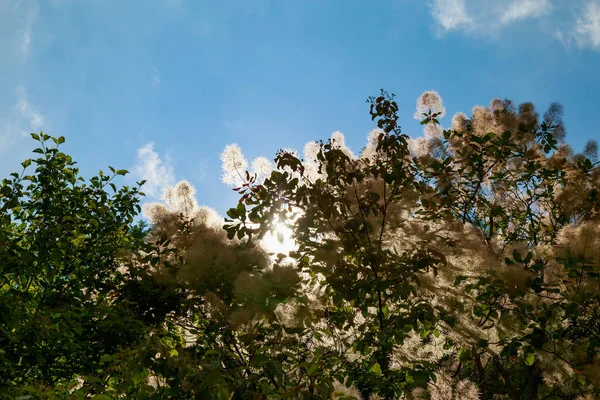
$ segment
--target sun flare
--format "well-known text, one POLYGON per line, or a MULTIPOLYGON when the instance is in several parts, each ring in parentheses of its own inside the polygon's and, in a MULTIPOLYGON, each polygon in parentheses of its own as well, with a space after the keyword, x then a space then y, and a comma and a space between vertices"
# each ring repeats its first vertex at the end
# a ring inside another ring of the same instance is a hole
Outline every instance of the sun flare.
POLYGON ((283 223, 277 223, 274 230, 268 233, 263 237, 262 241, 265 248, 268 251, 275 254, 282 253, 287 255, 297 247, 296 243, 292 237, 292 230, 283 223))

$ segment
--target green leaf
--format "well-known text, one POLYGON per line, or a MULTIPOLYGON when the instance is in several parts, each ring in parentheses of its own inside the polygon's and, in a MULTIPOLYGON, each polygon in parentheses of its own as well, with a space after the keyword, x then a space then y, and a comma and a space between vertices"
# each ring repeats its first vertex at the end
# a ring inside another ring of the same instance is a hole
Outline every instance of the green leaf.
POLYGON ((525 364, 529 366, 533 365, 533 364, 535 360, 535 354, 531 352, 529 352, 525 354, 524 357, 525 364))
POLYGON ((311 364, 307 369, 307 374, 309 377, 314 375, 318 370, 318 364, 311 364))
POLYGON ((518 250, 516 249, 514 249, 513 252, 513 257, 517 262, 522 263, 523 261, 523 260, 518 250))
POLYGON ((245 206, 243 202, 238 202, 237 208, 236 208, 239 215, 240 216, 245 216, 246 212, 246 210, 245 206))
POLYGON ((235 219, 239 218, 239 215, 237 209, 233 208, 230 208, 226 213, 226 215, 233 219, 235 219))
POLYGON ((381 367, 379 363, 375 362, 371 368, 370 367, 369 372, 373 373, 379 376, 383 373, 382 372, 381 367))
POLYGON ((39 135, 35 133, 31 133, 31 137, 36 140, 39 141, 40 141, 40 137, 39 135))
POLYGON ((109 354, 105 354, 101 357, 100 362, 102 363, 106 363, 115 360, 115 356, 109 354))
POLYGON ((30 159, 26 159, 26 160, 21 163, 21 165, 24 167, 22 168, 26 168, 31 165, 32 160, 30 159))

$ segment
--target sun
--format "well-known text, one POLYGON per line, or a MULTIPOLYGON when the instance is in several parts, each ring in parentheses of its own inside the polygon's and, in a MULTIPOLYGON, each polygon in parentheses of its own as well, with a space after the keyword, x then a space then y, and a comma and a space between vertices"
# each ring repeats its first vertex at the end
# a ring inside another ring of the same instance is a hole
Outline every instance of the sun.
POLYGON ((283 223, 280 222, 275 225, 275 229, 264 236, 262 240, 263 245, 268 252, 276 254, 281 253, 287 255, 292 251, 296 249, 297 245, 292 236, 293 233, 291 229, 283 223))

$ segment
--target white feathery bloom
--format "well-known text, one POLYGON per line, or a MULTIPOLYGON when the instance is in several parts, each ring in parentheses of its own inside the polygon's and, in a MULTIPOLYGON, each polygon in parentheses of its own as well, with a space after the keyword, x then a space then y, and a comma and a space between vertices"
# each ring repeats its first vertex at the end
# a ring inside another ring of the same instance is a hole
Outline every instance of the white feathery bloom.
POLYGON ((264 180, 271 173, 273 169, 273 165, 271 161, 263 156, 261 156, 254 159, 252 163, 252 171, 257 175, 257 179, 260 181, 264 180))
POLYGON ((282 325, 289 328, 298 326, 298 319, 296 316, 298 305, 295 301, 288 302, 279 304, 274 311, 276 317, 282 325))
POLYGON ((367 139, 367 143, 362 153, 361 154, 361 158, 370 160, 372 162, 376 160, 382 156, 381 152, 377 153, 377 148, 379 144, 379 139, 380 135, 384 133, 382 129, 375 129, 368 133, 367 139))
POLYGON ((317 162, 312 161, 308 161, 304 163, 305 170, 304 171, 304 176, 310 180, 312 181, 316 181, 317 180, 323 176, 323 174, 319 174, 319 167, 317 163, 317 162))
POLYGON ((411 393, 410 398, 412 400, 424 400, 427 398, 425 389, 419 387, 414 389, 413 390, 411 393))
POLYGON ((471 382, 467 380, 462 380, 455 383, 456 380, 444 373, 436 373, 436 383, 431 382, 427 385, 431 400, 479 400, 479 392, 477 387, 471 382))
POLYGON ((242 153, 241 149, 238 145, 234 143, 226 146, 221 154, 220 158, 223 164, 222 165, 223 170, 228 172, 231 171, 242 170, 247 167, 247 162, 242 153))
POLYGON ((464 131, 466 129, 468 121, 468 118, 466 114, 462 112, 458 112, 453 115, 451 123, 451 129, 458 132, 464 131))
POLYGON ((190 217, 196 210, 198 206, 195 197, 196 189, 186 180, 180 180, 174 187, 172 191, 174 195, 173 206, 175 212, 182 213, 185 217, 190 217))
POLYGON ((206 206, 200 206, 196 211, 194 217, 194 225, 202 225, 215 228, 220 230, 223 224, 223 219, 215 210, 210 207, 206 206))
POLYGON ((456 399, 467 400, 479 400, 479 391, 477 387, 473 382, 466 380, 462 380, 457 383, 455 390, 457 396, 456 399))
POLYGON ((593 396, 594 395, 588 394, 580 396, 575 400, 595 400, 593 396))
POLYGON ((414 363, 416 361, 425 361, 435 363, 439 362, 444 357, 452 353, 451 349, 445 350, 444 345, 447 338, 444 334, 437 336, 439 337, 432 336, 430 340, 426 342, 421 339, 420 335, 413 331, 409 335, 393 356, 393 362, 401 366, 414 363))
POLYGON ((187 218, 191 218, 198 208, 197 202, 195 196, 196 191, 192 184, 186 180, 181 180, 173 186, 166 187, 162 196, 164 203, 148 203, 143 205, 143 215, 154 223, 167 216, 172 213, 182 214, 187 218))
POLYGON ((430 90, 425 92, 417 99, 416 108, 416 112, 413 117, 418 120, 423 119, 423 114, 427 113, 431 110, 432 113, 439 113, 438 118, 442 118, 446 113, 442 100, 439 94, 436 91, 430 90))
POLYGON ((173 189, 173 191, 179 199, 180 198, 188 198, 192 197, 193 198, 196 192, 195 188, 191 184, 189 181, 185 180, 179 180, 181 181, 177 182, 173 189))
POLYGON ((484 106, 474 106, 472 110, 472 115, 471 124, 473 129, 473 133, 478 136, 482 136, 490 132, 496 132, 498 127, 494 115, 490 109, 484 106))
POLYGON ((570 255, 577 257, 586 257, 595 264, 600 265, 600 223, 593 221, 586 221, 577 225, 567 225, 560 229, 557 234, 556 241, 557 246, 555 250, 559 256, 570 255))
POLYGON ((316 161, 319 153, 321 149, 321 145, 317 142, 315 141, 311 141, 305 144, 303 153, 305 161, 316 161))
POLYGON ((222 162, 222 181, 229 185, 241 185, 244 179, 243 177, 248 164, 242 153, 241 148, 235 143, 226 146, 221 154, 220 158, 222 162))
POLYGON ((320 162, 318 159, 318 155, 321 150, 321 144, 315 141, 312 141, 305 144, 303 153, 304 157, 305 175, 308 179, 313 180, 317 180, 320 176, 318 171, 320 162))
POLYGON ((505 106, 503 101, 502 100, 498 98, 494 98, 493 100, 492 98, 490 105, 490 109, 492 112, 496 111, 500 111, 504 110, 505 106))
POLYGON ((431 400, 454 400, 452 390, 451 382, 451 378, 444 374, 440 373, 436 373, 436 379, 435 383, 430 381, 428 385, 428 389, 430 396, 431 400))
POLYGON ((142 214, 153 223, 156 223, 170 214, 169 210, 164 204, 158 203, 146 203, 142 205, 142 214))
POLYGON ((424 128, 424 134, 427 139, 438 139, 442 138, 443 134, 443 129, 440 125, 430 124, 426 124, 424 128))
POLYGON ((334 131, 331 136, 331 139, 333 143, 333 147, 336 148, 340 148, 345 147, 345 138, 344 134, 340 131, 334 131))
POLYGON ((339 131, 334 131, 331 136, 332 146, 335 149, 339 149, 351 158, 355 158, 353 153, 347 146, 345 141, 345 137, 343 133, 339 131))
POLYGON ((429 148, 428 141, 425 137, 420 137, 415 139, 409 138, 408 141, 408 147, 410 152, 413 157, 421 157, 427 155, 429 152, 429 148))
POLYGON ((168 187, 165 187, 162 195, 161 198, 169 208, 173 208, 175 199, 174 187, 170 186, 166 186, 168 187))
POLYGON ((221 181, 228 186, 232 186, 237 187, 241 186, 244 183, 242 179, 237 174, 233 173, 229 173, 227 174, 223 174, 222 177, 221 181))
POLYGON ((487 107, 479 105, 477 105, 472 108, 472 119, 482 118, 487 116, 488 115, 488 111, 487 107))
POLYGON ((334 398, 342 397, 346 398, 351 398, 359 400, 363 398, 362 397, 359 391, 354 384, 348 388, 345 384, 344 384, 334 379, 333 385, 334 391, 334 398))

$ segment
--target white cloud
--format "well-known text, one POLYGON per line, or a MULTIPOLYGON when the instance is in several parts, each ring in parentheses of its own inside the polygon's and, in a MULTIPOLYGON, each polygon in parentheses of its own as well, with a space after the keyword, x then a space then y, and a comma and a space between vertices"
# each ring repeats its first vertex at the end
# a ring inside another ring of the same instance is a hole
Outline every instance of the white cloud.
POLYGON ((33 3, 33 5, 28 8, 21 19, 21 23, 20 48, 23 55, 27 56, 29 53, 32 41, 32 31, 34 24, 38 21, 39 7, 37 3, 33 3))
POLYGON ((508 24, 519 20, 531 18, 538 18, 550 13, 552 10, 552 5, 550 0, 513 0, 508 6, 501 18, 502 24, 508 24))
POLYGON ((580 47, 585 47, 589 46, 600 50, 600 4, 596 1, 589 1, 583 9, 576 21, 576 24, 574 32, 574 36, 577 43, 580 47))
POLYGON ((458 30, 468 32, 495 34, 511 24, 522 20, 539 18, 548 14, 553 10, 551 0, 498 0, 494 2, 475 0, 434 0, 429 4, 432 16, 438 25, 445 31, 458 30))
POLYGON ((29 54, 34 43, 35 33, 34 27, 39 18, 39 4, 37 0, 21 0, 15 1, 0 0, 0 43, 9 45, 3 49, 3 62, 12 61, 23 61, 29 54))
POLYGON ((600 51, 600 0, 570 0, 566 3, 553 0, 497 0, 493 1, 471 0, 429 0, 430 11, 437 27, 438 33, 456 31, 480 36, 498 37, 503 32, 516 24, 521 23, 529 29, 539 29, 560 42, 567 47, 576 46, 580 48, 589 48, 600 51))
POLYGON ((132 176, 137 180, 145 180, 147 181, 141 190, 149 196, 156 198, 160 198, 165 188, 171 186, 175 183, 175 176, 174 171, 168 156, 161 158, 159 154, 154 150, 154 143, 150 142, 143 146, 137 150, 137 163, 132 169, 132 176))
POLYGON ((0 177, 6 176, 8 173, 21 170, 19 163, 25 159, 32 157, 30 150, 36 147, 29 135, 32 132, 38 132, 44 128, 44 132, 48 130, 48 123, 29 96, 26 88, 22 86, 18 86, 15 91, 15 96, 13 106, 0 109, 0 177))
POLYGON ((16 105, 16 109, 20 118, 28 123, 29 127, 34 131, 38 131, 43 127, 44 123, 44 118, 41 113, 34 108, 30 103, 26 89, 22 86, 18 86, 16 90, 17 101, 16 105))
POLYGON ((465 0, 434 0, 431 6, 432 17, 446 30, 450 30, 462 28, 469 30, 468 29, 472 21, 471 17, 467 14, 465 0))
POLYGON ((30 101, 26 88, 22 86, 18 86, 15 91, 16 100, 13 109, 9 112, 0 116, 0 151, 6 152, 20 146, 20 143, 32 132, 38 132, 43 128, 47 128, 44 117, 30 101))
POLYGON ((153 68, 153 75, 151 81, 151 85, 154 86, 160 86, 161 82, 161 78, 159 72, 157 68, 153 68))
POLYGON ((600 2, 597 0, 588 0, 580 4, 579 8, 576 10, 574 19, 570 23, 554 32, 554 37, 563 43, 566 47, 577 46, 581 48, 592 48, 600 51, 600 2))
POLYGON ((31 41, 31 28, 28 28, 25 32, 23 36, 23 40, 22 42, 21 49, 24 54, 28 54, 29 52, 29 48, 31 41))

